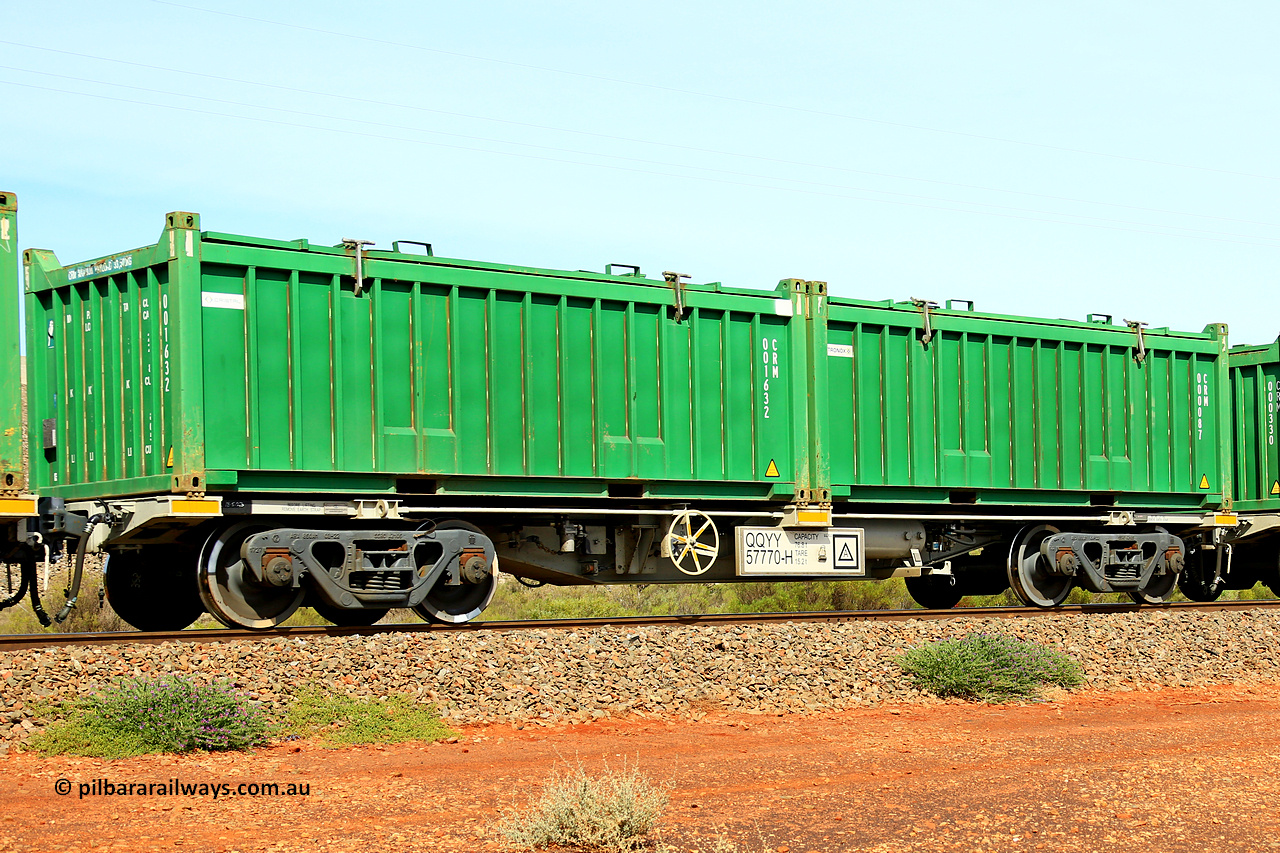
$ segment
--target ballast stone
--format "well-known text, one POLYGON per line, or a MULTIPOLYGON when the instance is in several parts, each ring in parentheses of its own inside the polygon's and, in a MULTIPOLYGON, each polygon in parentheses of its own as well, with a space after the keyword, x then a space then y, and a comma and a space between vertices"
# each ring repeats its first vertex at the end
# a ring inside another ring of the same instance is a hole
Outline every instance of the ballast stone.
POLYGON ((807 713, 892 702, 939 702, 913 688, 894 661, 903 650, 926 642, 978 633, 1003 634, 1057 648, 1081 663, 1089 687, 1106 688, 1241 683, 1280 679, 1280 612, 1256 611, 1205 613, 1137 613, 1038 617, 1027 620, 960 619, 939 621, 808 623, 792 622, 734 626, 668 626, 510 632, 406 634, 315 638, 306 642, 247 639, 221 643, 172 643, 101 648, 68 647, 0 653, 0 707, 22 710, 16 720, 11 709, 0 725, 0 739, 9 744, 27 737, 32 699, 71 699, 93 695, 119 679, 177 671, 199 683, 224 680, 272 714, 279 716, 296 690, 311 683, 364 699, 400 694, 437 706, 452 723, 499 722, 557 724, 633 714, 646 717, 699 714, 718 707, 748 713, 807 713))

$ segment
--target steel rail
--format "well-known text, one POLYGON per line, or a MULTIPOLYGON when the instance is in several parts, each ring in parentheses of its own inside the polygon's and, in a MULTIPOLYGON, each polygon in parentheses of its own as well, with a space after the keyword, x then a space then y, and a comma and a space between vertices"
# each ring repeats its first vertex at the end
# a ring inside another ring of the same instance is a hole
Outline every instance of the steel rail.
POLYGON ((455 626, 426 623, 397 623, 360 627, 302 626, 260 631, 224 629, 190 629, 173 632, 133 632, 55 633, 0 636, 0 652, 76 645, 95 646, 141 644, 222 642, 244 640, 258 641, 279 639, 305 641, 312 638, 338 636, 538 630, 580 630, 606 627, 695 626, 741 625, 783 622, 900 621, 996 618, 1024 618, 1050 616, 1086 616, 1104 613, 1147 613, 1242 611, 1280 608, 1280 598, 1206 603, 1186 602, 1156 606, 1129 604, 1074 605, 1048 609, 1025 607, 966 607, 944 610, 832 611, 748 614, 702 614, 543 620, 473 622, 455 626))

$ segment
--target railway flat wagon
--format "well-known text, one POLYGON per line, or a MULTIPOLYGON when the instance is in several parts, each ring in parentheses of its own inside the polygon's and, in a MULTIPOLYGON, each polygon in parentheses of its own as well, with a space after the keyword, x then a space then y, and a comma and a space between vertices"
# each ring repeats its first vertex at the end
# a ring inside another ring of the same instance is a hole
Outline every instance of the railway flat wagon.
POLYGON ((42 529, 81 532, 78 545, 108 551, 106 591, 116 611, 137 628, 180 628, 206 610, 228 625, 269 629, 305 602, 339 624, 365 624, 400 606, 437 621, 461 622, 478 616, 492 596, 499 567, 530 585, 903 577, 922 605, 951 607, 965 594, 1013 589, 1026 603, 1054 607, 1077 585, 1154 602, 1168 599, 1190 558, 1216 547, 1232 496, 1225 326, 1198 333, 988 315, 927 304, 830 299, 824 282, 785 278, 774 290, 745 290, 612 264, 603 273, 541 269, 436 257, 430 244, 400 241, 384 252, 359 239, 328 246, 203 231, 197 213, 174 212, 155 244, 66 266, 47 250, 24 253, 32 449, 29 481, 42 497, 42 529))
MULTIPOLYGON (((544 512, 546 527, 512 527, 509 516, 552 505, 679 503, 774 507, 808 501, 812 487, 807 298, 802 282, 784 282, 773 292, 735 290, 669 273, 655 282, 629 267, 598 273, 546 270, 437 258, 426 243, 378 251, 355 239, 333 247, 202 232, 197 214, 171 213, 156 244, 64 267, 48 250, 25 253, 32 423, 38 426, 31 476, 42 492, 110 529, 107 593, 132 624, 188 623, 203 606, 228 623, 264 628, 283 619, 305 598, 337 620, 373 618, 390 607, 417 607, 428 617, 458 621, 477 614, 493 591, 494 540, 469 520, 479 511, 507 526, 502 540, 595 559, 574 566, 579 581, 605 564, 616 574, 645 576, 657 528, 639 522, 617 532, 544 512), (189 566, 199 568, 199 599, 174 609, 189 566), (424 531, 406 520, 425 505, 434 509, 424 531), (469 514, 449 510, 469 502, 478 506, 469 514)), ((691 566, 715 555, 703 545, 687 554, 691 566)))

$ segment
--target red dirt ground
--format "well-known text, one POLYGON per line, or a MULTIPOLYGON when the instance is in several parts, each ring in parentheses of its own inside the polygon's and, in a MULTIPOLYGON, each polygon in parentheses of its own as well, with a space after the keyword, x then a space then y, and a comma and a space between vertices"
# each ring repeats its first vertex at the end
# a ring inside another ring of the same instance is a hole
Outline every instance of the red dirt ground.
POLYGON ((1274 772, 1280 755, 1280 685, 1077 694, 1059 701, 1015 706, 907 705, 806 716, 708 715, 699 720, 632 718, 559 728, 470 727, 455 744, 328 749, 311 742, 282 743, 247 755, 206 754, 107 761, 14 754, 0 760, 0 851, 143 850, 219 851, 481 851, 502 849, 491 829, 504 807, 523 804, 555 770, 580 761, 589 771, 637 763, 644 774, 673 786, 661 837, 673 850, 711 850, 715 836, 724 836, 744 851, 1154 851, 1259 850, 1280 847, 1279 782, 1274 772), (79 796, 79 786, 101 778, 114 782, 248 783, 310 784, 310 796, 79 796), (71 783, 66 797, 54 792, 59 778, 71 783))

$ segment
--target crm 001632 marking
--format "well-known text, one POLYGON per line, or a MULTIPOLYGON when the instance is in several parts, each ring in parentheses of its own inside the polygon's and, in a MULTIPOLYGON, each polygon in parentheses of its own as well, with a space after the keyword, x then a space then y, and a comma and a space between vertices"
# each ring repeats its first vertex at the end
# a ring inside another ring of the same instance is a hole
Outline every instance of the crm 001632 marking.
POLYGON ((780 379, 778 338, 762 337, 763 376, 762 393, 763 419, 770 419, 770 379, 776 380, 780 379))

